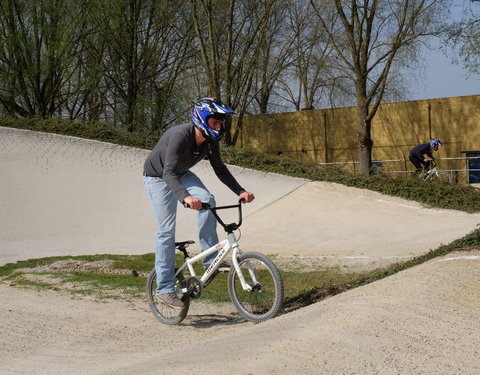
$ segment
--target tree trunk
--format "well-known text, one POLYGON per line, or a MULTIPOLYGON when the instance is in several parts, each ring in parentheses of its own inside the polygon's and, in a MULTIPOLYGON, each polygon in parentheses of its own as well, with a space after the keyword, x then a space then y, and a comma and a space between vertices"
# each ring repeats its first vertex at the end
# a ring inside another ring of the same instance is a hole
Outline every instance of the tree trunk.
POLYGON ((357 140, 359 155, 360 169, 360 173, 366 175, 370 174, 371 166, 371 156, 372 152, 373 142, 371 138, 371 119, 368 119, 368 106, 357 106, 357 119, 358 123, 357 140))
POLYGON ((225 143, 228 147, 229 146, 233 144, 233 141, 231 131, 231 126, 232 120, 231 118, 227 118, 224 124, 225 136, 225 143))

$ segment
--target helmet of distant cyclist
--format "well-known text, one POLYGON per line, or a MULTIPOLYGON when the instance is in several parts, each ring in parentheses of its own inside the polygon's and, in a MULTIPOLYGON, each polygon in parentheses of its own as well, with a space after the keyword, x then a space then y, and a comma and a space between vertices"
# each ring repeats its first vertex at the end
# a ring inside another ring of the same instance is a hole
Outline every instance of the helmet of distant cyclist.
POLYGON ((225 119, 226 117, 235 113, 232 109, 228 107, 220 100, 214 97, 206 97, 198 100, 194 105, 192 111, 192 122, 201 132, 204 137, 211 142, 219 142, 224 134, 224 130, 223 125, 220 130, 216 130, 210 127, 207 121, 209 117, 212 117, 220 119, 225 119))
POLYGON ((442 144, 440 140, 435 138, 433 138, 430 140, 430 144, 431 148, 435 151, 438 151, 438 146, 442 146, 442 144))

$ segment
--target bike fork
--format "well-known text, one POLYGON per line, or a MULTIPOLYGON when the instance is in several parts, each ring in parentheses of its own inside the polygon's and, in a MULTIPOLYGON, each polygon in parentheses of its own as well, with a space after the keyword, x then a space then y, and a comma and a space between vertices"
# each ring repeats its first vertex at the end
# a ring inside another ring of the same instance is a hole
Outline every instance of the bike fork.
MULTIPOLYGON (((239 265, 237 257, 238 255, 241 251, 238 247, 238 245, 236 245, 233 250, 233 254, 232 261, 238 275, 241 284, 243 289, 247 291, 252 291, 253 289, 246 281, 242 271, 239 265)), ((247 267, 251 278, 255 286, 259 283, 258 282, 255 277, 253 269, 249 263, 248 261, 247 263, 247 267)))

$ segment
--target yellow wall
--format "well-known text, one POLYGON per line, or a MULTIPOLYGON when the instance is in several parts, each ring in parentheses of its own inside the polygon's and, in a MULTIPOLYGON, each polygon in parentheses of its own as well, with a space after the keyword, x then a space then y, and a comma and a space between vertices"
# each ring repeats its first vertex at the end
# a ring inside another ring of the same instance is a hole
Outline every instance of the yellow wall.
MULTIPOLYGON (((432 137, 440 138, 444 145, 435 156, 441 158, 465 157, 460 151, 480 150, 480 95, 382 104, 372 122, 373 160, 385 160, 408 159, 409 150, 417 144, 426 142, 432 137)), ((250 147, 257 151, 273 155, 281 154, 301 161, 324 162, 347 162, 358 161, 358 152, 356 142, 357 128, 355 107, 338 108, 245 117, 237 147, 250 147)), ((384 170, 412 170, 412 166, 408 162, 383 162, 384 170)), ((442 160, 441 169, 465 169, 465 161, 442 160)))

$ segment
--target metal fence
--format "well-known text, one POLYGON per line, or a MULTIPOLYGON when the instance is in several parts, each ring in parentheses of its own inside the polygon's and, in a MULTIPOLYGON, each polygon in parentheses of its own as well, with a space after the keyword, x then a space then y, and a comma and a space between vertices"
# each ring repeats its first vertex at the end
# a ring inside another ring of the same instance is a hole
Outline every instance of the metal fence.
MULTIPOLYGON (((436 157, 438 173, 447 174, 449 178, 450 182, 471 184, 472 174, 478 178, 478 182, 480 183, 480 168, 473 168, 469 167, 469 161, 472 160, 480 161, 480 156, 474 157, 437 158, 436 157), (448 161, 448 164, 452 164, 452 161, 459 165, 464 160, 465 168, 448 168, 442 169, 442 161, 448 161)), ((415 171, 411 163, 408 159, 398 159, 394 160, 372 160, 372 172, 376 173, 411 176, 415 171)), ((330 165, 339 166, 340 169, 351 170, 357 173, 359 162, 357 161, 347 161, 343 162, 317 163, 320 165, 330 165)))

